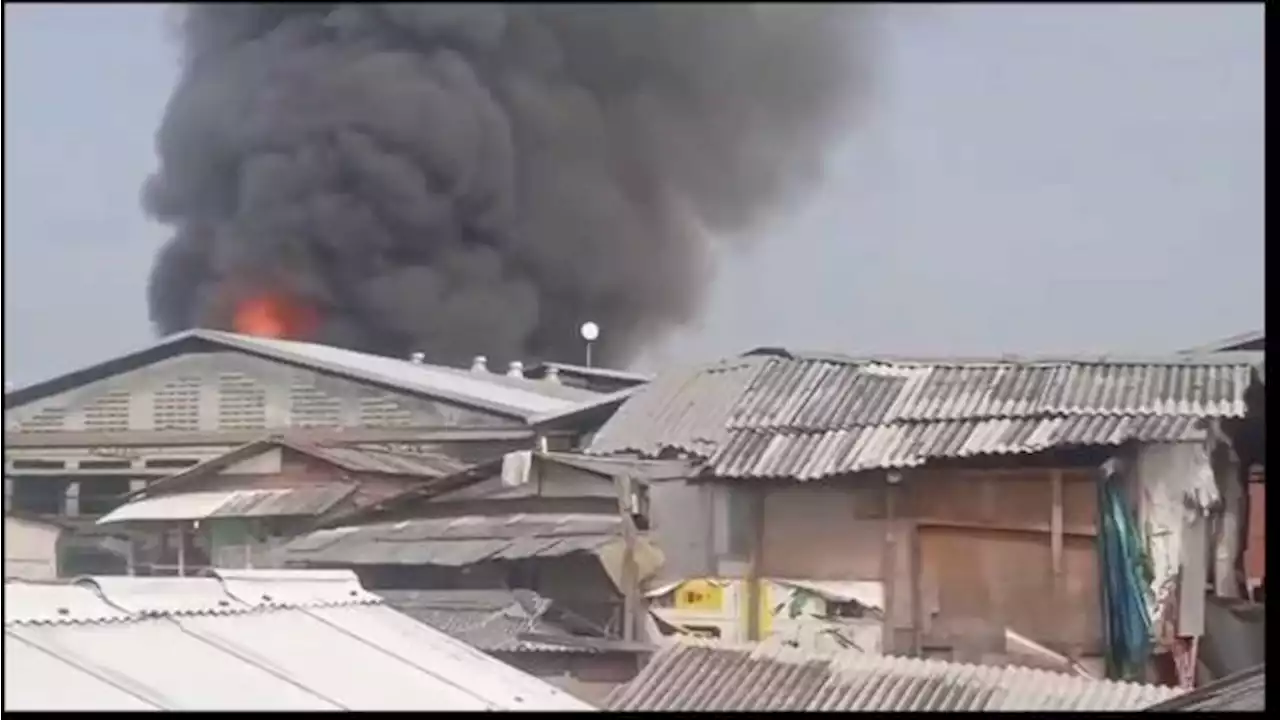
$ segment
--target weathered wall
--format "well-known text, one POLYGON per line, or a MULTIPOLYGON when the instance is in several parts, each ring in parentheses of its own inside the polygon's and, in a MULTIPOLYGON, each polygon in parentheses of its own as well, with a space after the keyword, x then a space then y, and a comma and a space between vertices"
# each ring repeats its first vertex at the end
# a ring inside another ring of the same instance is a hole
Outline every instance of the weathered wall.
POLYGON ((883 483, 851 483, 843 485, 781 485, 768 488, 763 501, 763 541, 759 573, 771 577, 822 580, 881 580, 884 560, 885 520, 885 488, 883 483))
POLYGON ((648 487, 650 535, 663 552, 665 560, 657 582, 716 575, 714 546, 715 538, 714 487, 707 485, 692 485, 677 481, 650 483, 648 487))
POLYGON ((603 707, 605 699, 616 688, 634 678, 638 673, 642 657, 632 653, 522 652, 518 653, 494 653, 493 656, 598 707, 603 707))
MULTIPOLYGON (((905 473, 901 484, 891 491, 880 473, 830 483, 769 486, 763 502, 764 515, 759 573, 766 577, 836 581, 875 580, 883 581, 894 633, 893 646, 901 651, 915 644, 953 648, 959 654, 975 656, 1003 648, 1005 627, 1034 640, 1072 653, 1093 654, 1100 646, 1096 550, 1096 483, 1091 469, 998 469, 919 470, 905 473), (1061 515, 1055 521, 1053 476, 1060 475, 1061 515), (895 492, 891 523, 887 518, 887 492, 895 492), (1053 543, 1053 529, 1060 524, 1061 544, 1053 543)), ((740 485, 732 490, 744 496, 751 491, 740 485)))
POLYGON ((15 578, 34 581, 55 579, 58 575, 57 546, 60 529, 54 526, 13 517, 5 517, 3 522, 4 528, 3 545, 5 578, 15 578))
POLYGON ((1034 469, 1020 470, 973 470, 917 472, 909 476, 906 515, 914 518, 919 531, 920 586, 937 592, 936 613, 926 623, 921 641, 926 646, 951 646, 961 655, 989 652, 1003 646, 1005 627, 1056 650, 1076 655, 1098 653, 1101 642, 1096 540, 1097 482, 1091 469, 1034 469), (1055 548, 1055 473, 1060 481, 1060 543, 1055 548))
POLYGON ((1248 542, 1245 555, 1246 573, 1251 583, 1255 584, 1265 578, 1266 511, 1265 506, 1266 500, 1265 483, 1261 479, 1250 482, 1250 509, 1248 542))

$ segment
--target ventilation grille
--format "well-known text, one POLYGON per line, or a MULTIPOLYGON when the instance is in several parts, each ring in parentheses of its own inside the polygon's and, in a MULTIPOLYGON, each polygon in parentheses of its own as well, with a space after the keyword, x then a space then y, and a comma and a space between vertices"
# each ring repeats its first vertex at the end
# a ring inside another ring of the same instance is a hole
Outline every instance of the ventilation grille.
POLYGON ((342 401, 305 382, 296 382, 291 386, 290 403, 291 425, 298 427, 338 427, 341 423, 342 401))
POLYGON ((413 419, 413 413, 409 410, 404 408, 392 397, 384 396, 366 396, 360 398, 360 421, 362 426, 369 427, 403 427, 412 425, 413 419))
POLYGON ((199 429, 199 411, 201 387, 201 379, 197 377, 179 377, 165 384, 155 395, 153 404, 154 424, 155 430, 195 431, 199 429))
POLYGON ((19 424, 22 432, 54 432, 63 430, 65 425, 67 413, 65 408, 59 407, 48 407, 40 409, 35 415, 19 424))
POLYGON ((84 408, 84 424, 86 430, 109 431, 127 431, 129 427, 130 406, 132 395, 128 390, 119 389, 110 391, 99 397, 84 408))
POLYGON ((219 384, 218 427, 223 430, 259 429, 266 427, 266 393, 253 378, 239 373, 224 373, 219 376, 219 384))

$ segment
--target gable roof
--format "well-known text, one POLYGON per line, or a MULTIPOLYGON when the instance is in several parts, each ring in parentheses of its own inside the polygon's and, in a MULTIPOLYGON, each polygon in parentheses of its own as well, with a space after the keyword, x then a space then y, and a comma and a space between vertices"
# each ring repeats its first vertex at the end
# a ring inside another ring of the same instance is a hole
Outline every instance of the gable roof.
POLYGON ((590 710, 588 705, 557 689, 394 610, 362 588, 352 573, 345 571, 220 571, 207 578, 96 577, 69 584, 5 583, 4 622, 6 660, 4 667, 5 709, 56 710, 590 710))
POLYGON ((351 472, 370 475, 388 475, 426 479, 446 476, 465 468, 464 463, 447 455, 418 453, 408 454, 361 448, 319 444, 281 435, 271 435, 248 443, 162 479, 127 495, 126 499, 171 492, 191 481, 220 471, 236 463, 276 448, 287 449, 351 472))
POLYGON ((292 565, 428 565, 460 567, 491 560, 518 560, 561 557, 581 553, 594 553, 619 541, 622 535, 622 519, 615 515, 572 513, 520 513, 450 516, 321 529, 294 538, 276 551, 276 560, 292 565))
POLYGON ((1177 694, 1177 690, 1158 686, 1097 680, 1027 668, 982 666, 912 658, 866 654, 856 650, 817 652, 788 647, 777 641, 755 645, 734 645, 683 637, 659 651, 633 680, 613 691, 606 704, 611 711, 837 711, 969 711, 1138 710, 1177 694))
POLYGON ((139 368, 169 357, 192 353, 215 351, 232 351, 350 379, 398 392, 441 400, 524 421, 536 415, 568 409, 595 397, 595 393, 554 383, 492 374, 481 374, 461 369, 425 364, 312 343, 263 338, 205 329, 195 329, 169 336, 150 346, 52 379, 6 392, 4 403, 6 409, 106 377, 139 368))
POLYGON ((1034 453, 1056 447, 1121 444, 1129 441, 1174 442, 1202 438, 1204 419, 1244 417, 1246 390, 1258 381, 1261 352, 1149 358, 1080 357, 1074 358, 861 358, 796 354, 774 349, 764 349, 689 370, 666 373, 636 391, 596 433, 586 452, 597 454, 631 454, 643 457, 690 457, 702 459, 708 471, 720 477, 785 477, 811 479, 871 469, 918 466, 935 459, 994 454, 1034 453))
POLYGON ((1248 351, 1265 351, 1265 330, 1259 329, 1217 340, 1182 351, 1189 354, 1199 354, 1217 352, 1248 351))

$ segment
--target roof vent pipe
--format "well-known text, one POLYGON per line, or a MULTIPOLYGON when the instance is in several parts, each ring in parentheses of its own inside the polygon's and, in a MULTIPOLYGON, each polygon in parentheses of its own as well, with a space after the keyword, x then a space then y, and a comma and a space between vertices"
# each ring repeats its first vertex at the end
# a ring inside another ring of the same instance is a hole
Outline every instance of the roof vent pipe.
POLYGON ((481 373, 488 373, 487 362, 487 358, 483 355, 478 355, 473 358, 471 369, 472 372, 481 373))
POLYGON ((410 356, 410 362, 414 364, 420 365, 425 364, 426 358, 425 353, 421 352, 413 352, 410 356))
POLYGON ((551 383, 557 384, 561 384, 559 369, 555 367, 547 367, 545 370, 544 380, 551 383))
POLYGON ((520 378, 524 378, 523 369, 523 362, 516 360, 509 363, 507 374, 508 377, 520 378))

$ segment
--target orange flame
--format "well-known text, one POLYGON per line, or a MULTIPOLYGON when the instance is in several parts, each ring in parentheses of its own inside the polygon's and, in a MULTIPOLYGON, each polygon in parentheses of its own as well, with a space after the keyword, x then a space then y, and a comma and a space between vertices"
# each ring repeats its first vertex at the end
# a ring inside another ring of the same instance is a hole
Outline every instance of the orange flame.
POLYGON ((232 325, 235 332, 243 334, 269 338, 296 339, 304 338, 314 330, 315 322, 314 315, 305 307, 282 295, 263 294, 251 297, 238 305, 233 315, 232 325))

